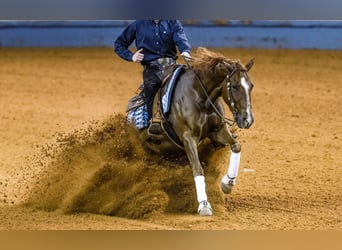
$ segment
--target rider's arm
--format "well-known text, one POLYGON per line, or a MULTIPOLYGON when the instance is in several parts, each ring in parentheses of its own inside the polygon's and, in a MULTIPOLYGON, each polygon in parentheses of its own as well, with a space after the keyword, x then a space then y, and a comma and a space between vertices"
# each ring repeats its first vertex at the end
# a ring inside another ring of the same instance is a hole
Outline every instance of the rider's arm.
POLYGON ((132 61, 133 54, 128 48, 136 38, 136 22, 133 22, 125 28, 125 29, 117 39, 115 40, 114 45, 114 50, 117 55, 124 59, 128 61, 132 61))
POLYGON ((179 20, 174 20, 173 23, 173 39, 178 48, 181 53, 186 52, 191 53, 191 46, 185 33, 181 23, 179 20))

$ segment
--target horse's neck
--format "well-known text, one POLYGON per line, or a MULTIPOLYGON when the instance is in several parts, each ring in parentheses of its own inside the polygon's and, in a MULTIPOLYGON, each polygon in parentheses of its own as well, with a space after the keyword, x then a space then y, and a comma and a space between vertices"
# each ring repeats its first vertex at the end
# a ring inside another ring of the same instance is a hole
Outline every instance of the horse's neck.
POLYGON ((205 107, 209 108, 211 104, 216 102, 216 101, 222 94, 222 87, 220 86, 218 87, 217 87, 209 94, 209 98, 207 98, 205 103, 205 107))
POLYGON ((218 98, 222 95, 222 83, 225 77, 223 76, 219 76, 202 72, 202 73, 198 74, 198 79, 203 87, 199 87, 199 84, 195 84, 196 87, 200 95, 203 99, 205 103, 205 107, 208 108, 213 104, 211 103, 215 103, 218 98))
MULTIPOLYGON (((203 73, 198 75, 207 92, 209 96, 213 97, 218 94, 218 89, 221 89, 221 84, 225 78, 225 76, 224 75, 220 76, 212 74, 207 74, 203 73)), ((218 97, 217 95, 216 99, 218 97)))

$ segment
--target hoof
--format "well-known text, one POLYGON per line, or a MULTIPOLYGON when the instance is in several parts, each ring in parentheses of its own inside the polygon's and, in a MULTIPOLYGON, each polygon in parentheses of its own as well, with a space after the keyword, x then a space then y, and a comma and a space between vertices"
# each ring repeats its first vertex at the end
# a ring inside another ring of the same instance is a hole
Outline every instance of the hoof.
POLYGON ((226 184, 222 182, 221 185, 221 190, 226 194, 230 194, 232 192, 234 185, 226 184))
POLYGON ((210 203, 206 201, 203 201, 199 204, 198 213, 201 216, 212 216, 213 214, 213 213, 210 203))
POLYGON ((235 178, 230 178, 226 175, 222 178, 221 185, 221 190, 226 194, 230 194, 232 191, 235 184, 235 178))

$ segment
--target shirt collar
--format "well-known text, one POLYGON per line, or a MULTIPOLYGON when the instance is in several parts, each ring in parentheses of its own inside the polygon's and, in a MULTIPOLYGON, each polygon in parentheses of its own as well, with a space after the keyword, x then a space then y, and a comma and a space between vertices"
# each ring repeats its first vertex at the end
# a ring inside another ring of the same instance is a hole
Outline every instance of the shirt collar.
POLYGON ((164 20, 150 20, 155 24, 159 24, 164 20))

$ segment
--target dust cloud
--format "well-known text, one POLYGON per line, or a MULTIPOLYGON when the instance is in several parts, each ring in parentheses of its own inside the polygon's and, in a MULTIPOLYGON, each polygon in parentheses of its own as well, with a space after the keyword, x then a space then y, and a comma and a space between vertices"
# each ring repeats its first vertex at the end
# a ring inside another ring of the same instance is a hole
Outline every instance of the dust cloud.
MULTIPOLYGON (((197 208, 196 196, 191 169, 184 153, 180 153, 176 155, 162 156, 155 155, 142 147, 137 131, 126 123, 125 115, 117 114, 104 121, 93 121, 86 129, 76 130, 68 134, 61 134, 56 138, 56 142, 42 147, 41 154, 36 156, 36 164, 42 165, 42 171, 37 175, 24 203, 27 206, 48 211, 58 210, 64 213, 73 213, 84 212, 117 216, 135 219, 140 218, 145 218, 157 213, 195 213, 197 208)), ((201 150, 206 150, 206 157, 202 159, 206 173, 207 191, 213 205, 224 207, 223 200, 218 185, 220 170, 216 167, 223 164, 215 162, 222 159, 223 155, 215 156, 214 152, 218 154, 227 153, 225 149, 215 151, 208 144, 202 146, 201 150), (209 168, 210 162, 215 163, 209 168)))

